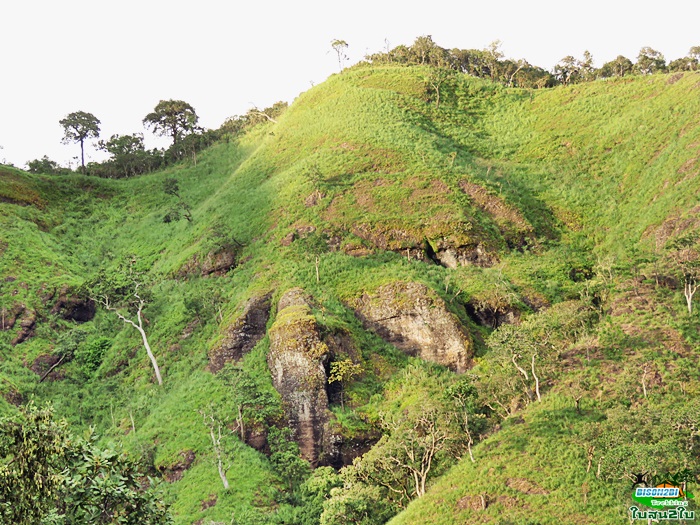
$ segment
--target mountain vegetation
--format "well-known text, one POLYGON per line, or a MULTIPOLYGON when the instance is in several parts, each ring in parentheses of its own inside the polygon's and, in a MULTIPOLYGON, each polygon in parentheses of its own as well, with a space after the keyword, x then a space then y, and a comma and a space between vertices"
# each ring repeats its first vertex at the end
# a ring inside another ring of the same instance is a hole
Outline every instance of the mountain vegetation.
MULTIPOLYGON (((323 524, 505 523, 519 524, 617 524, 629 517, 633 486, 674 480, 692 492, 700 472, 700 321, 695 306, 700 256, 700 111, 698 53, 669 64, 647 47, 630 67, 622 57, 596 71, 590 59, 564 59, 553 73, 500 56, 497 44, 484 51, 445 50, 423 36, 412 45, 373 55, 286 103, 232 118, 217 130, 200 130, 194 109, 184 101, 163 101, 143 121, 174 139, 170 150, 146 152, 141 135, 115 136, 101 144, 112 158, 68 174, 47 158, 29 164, 30 172, 0 165, 0 523, 323 524)), ((333 41, 342 70, 346 42, 333 41)))

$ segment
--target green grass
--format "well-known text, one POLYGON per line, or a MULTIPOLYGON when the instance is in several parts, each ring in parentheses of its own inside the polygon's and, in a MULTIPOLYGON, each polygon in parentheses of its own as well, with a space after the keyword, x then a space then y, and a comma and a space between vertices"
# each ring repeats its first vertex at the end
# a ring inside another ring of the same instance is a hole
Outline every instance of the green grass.
MULTIPOLYGON (((78 428, 93 425, 104 439, 135 452, 153 446, 155 467, 167 468, 178 462, 182 451, 193 450, 197 459, 181 480, 167 486, 178 525, 201 520, 228 521, 233 513, 269 513, 284 498, 278 477, 265 457, 231 438, 233 489, 226 494, 220 486, 208 434, 198 411, 227 400, 222 384, 206 370, 207 354, 254 294, 274 291, 272 324, 277 301, 287 289, 298 286, 312 296, 313 315, 324 330, 348 333, 367 370, 347 391, 348 408, 331 407, 347 436, 367 430, 359 416, 408 358, 364 329, 349 305, 360 296, 394 280, 422 282, 437 292, 474 335, 482 354, 490 332, 467 317, 465 303, 503 300, 527 317, 534 303, 552 304, 606 292, 603 317, 615 298, 632 303, 624 288, 633 247, 653 255, 656 229, 670 219, 695 228, 700 132, 696 73, 688 73, 672 84, 666 75, 602 81, 529 93, 456 74, 444 87, 439 108, 425 93, 426 68, 356 67, 300 95, 277 124, 265 123, 233 141, 215 144, 197 158, 135 179, 103 180, 80 176, 39 176, 0 166, 0 307, 8 310, 19 304, 38 314, 35 336, 19 346, 10 345, 19 327, 0 332, 0 394, 15 392, 53 402, 58 412, 78 428), (145 269, 151 299, 143 314, 166 384, 158 389, 137 332, 102 309, 86 327, 90 337, 107 337, 111 343, 98 370, 87 373, 75 362, 64 366, 65 380, 41 383, 27 367, 38 356, 56 351, 60 336, 76 326, 51 313, 58 290, 76 290, 101 270, 110 273, 132 258, 145 269), (483 246, 495 256, 495 266, 451 269, 406 257, 406 250, 439 245, 483 246), (177 177, 183 198, 192 207, 193 223, 161 221, 174 199, 162 191, 164 179, 177 177), (238 266, 223 276, 201 277, 197 265, 223 247, 234 250, 238 266), (196 323, 184 299, 203 300, 205 314, 196 323), (217 504, 203 511, 201 503, 216 494, 217 504), (592 279, 579 279, 572 270, 591 273, 592 279)), ((587 475, 576 433, 603 410, 580 417, 567 408, 565 397, 552 397, 524 414, 524 424, 509 423, 476 448, 477 463, 463 461, 434 483, 429 494, 395 519, 395 523, 458 523, 501 518, 515 523, 613 523, 622 517, 617 485, 609 486, 587 475), (485 492, 495 498, 485 511, 460 509, 459 500, 485 492), (548 494, 524 494, 506 484, 513 478, 526 478, 548 494), (580 491, 586 482, 590 489, 585 506, 580 491)), ((639 355, 658 352, 659 367, 673 360, 650 335, 668 327, 694 353, 700 338, 692 323, 681 320, 682 299, 660 289, 648 298, 669 314, 648 311, 616 316, 591 336, 602 347, 604 367, 621 361, 625 349, 639 355), (642 342, 622 330, 640 326, 642 342)), ((265 372, 265 338, 244 365, 265 372)), ((1 397, 0 412, 13 410, 1 397)))

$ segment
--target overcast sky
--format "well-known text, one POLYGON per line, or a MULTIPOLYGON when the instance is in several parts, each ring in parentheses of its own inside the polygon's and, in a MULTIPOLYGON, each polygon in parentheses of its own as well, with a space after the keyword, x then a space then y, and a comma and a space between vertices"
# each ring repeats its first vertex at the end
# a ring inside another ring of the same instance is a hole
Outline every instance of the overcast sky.
MULTIPOLYGON (((700 45, 700 2, 693 0, 642 1, 590 0, 580 2, 525 0, 330 1, 298 0, 255 2, 200 0, 193 1, 167 0, 0 0, 0 160, 23 168, 26 162, 46 155, 64 165, 79 154, 79 146, 61 144, 62 130, 57 121, 74 111, 88 111, 101 120, 101 137, 145 131, 141 121, 161 99, 182 99, 193 105, 204 127, 217 128, 229 116, 242 114, 255 105, 262 108, 282 99, 291 103, 297 95, 338 70, 337 59, 329 44, 334 39, 346 40, 351 64, 368 54, 401 44, 411 44, 418 35, 431 35, 440 46, 482 49, 498 39, 507 58, 521 58, 550 70, 566 54, 579 58, 589 49, 597 67, 621 54, 635 61, 640 48, 648 45, 663 53, 668 61, 685 56, 691 46, 700 45)), ((91 145, 86 147, 87 160, 102 160, 91 145)))

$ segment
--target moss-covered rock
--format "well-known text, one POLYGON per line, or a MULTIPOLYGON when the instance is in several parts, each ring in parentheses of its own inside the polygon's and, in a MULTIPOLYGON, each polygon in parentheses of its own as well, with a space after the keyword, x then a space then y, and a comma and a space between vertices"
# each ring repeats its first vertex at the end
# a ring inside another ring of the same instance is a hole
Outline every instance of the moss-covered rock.
POLYGON ((209 370, 215 373, 222 369, 226 363, 239 360, 252 349, 264 337, 270 314, 271 302, 271 292, 263 295, 257 295, 248 300, 241 315, 225 329, 223 338, 209 351, 209 370))
POLYGON ((328 409, 327 378, 324 365, 329 356, 328 346, 322 341, 319 328, 313 315, 309 303, 302 290, 295 288, 286 292, 279 301, 277 317, 269 332, 270 338, 270 349, 267 360, 272 376, 273 384, 282 397, 288 422, 299 445, 302 456, 315 466, 325 462, 325 458, 335 454, 331 452, 333 439, 328 430, 328 424, 332 416, 328 409))
POLYGON ((408 354, 446 366, 457 372, 464 372, 470 367, 474 349, 470 336, 457 317, 448 310, 445 302, 426 286, 415 282, 396 282, 381 287, 372 294, 364 294, 356 300, 354 305, 357 315, 366 327, 376 332, 379 336, 408 354))

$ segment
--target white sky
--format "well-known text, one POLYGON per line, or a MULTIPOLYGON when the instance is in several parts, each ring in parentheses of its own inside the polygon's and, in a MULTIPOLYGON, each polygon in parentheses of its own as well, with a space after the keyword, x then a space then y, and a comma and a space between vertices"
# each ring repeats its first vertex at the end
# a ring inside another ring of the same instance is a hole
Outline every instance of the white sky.
MULTIPOLYGON (((482 49, 499 38, 506 57, 524 59, 549 70, 566 54, 580 58, 586 48, 592 53, 597 67, 621 54, 635 61, 640 48, 648 45, 663 53, 668 61, 685 56, 691 46, 700 45, 700 3, 695 0, 591 0, 574 2, 545 0, 464 0, 388 1, 376 0, 324 1, 316 0, 245 2, 230 0, 15 0, 0 0, 0 147, 0 160, 24 168, 26 161, 46 155, 64 165, 80 153, 77 145, 61 145, 62 129, 57 122, 71 111, 90 111, 101 120, 101 137, 107 139, 113 134, 144 132, 148 148, 156 145, 140 122, 161 99, 184 99, 194 107, 203 126, 216 129, 229 116, 244 113, 254 105, 263 108, 279 100, 289 101, 338 70, 337 59, 329 44, 335 38, 348 41, 350 64, 389 45, 411 44, 418 35, 431 35, 439 46, 482 49)), ((88 145, 86 162, 104 158, 88 145)))

